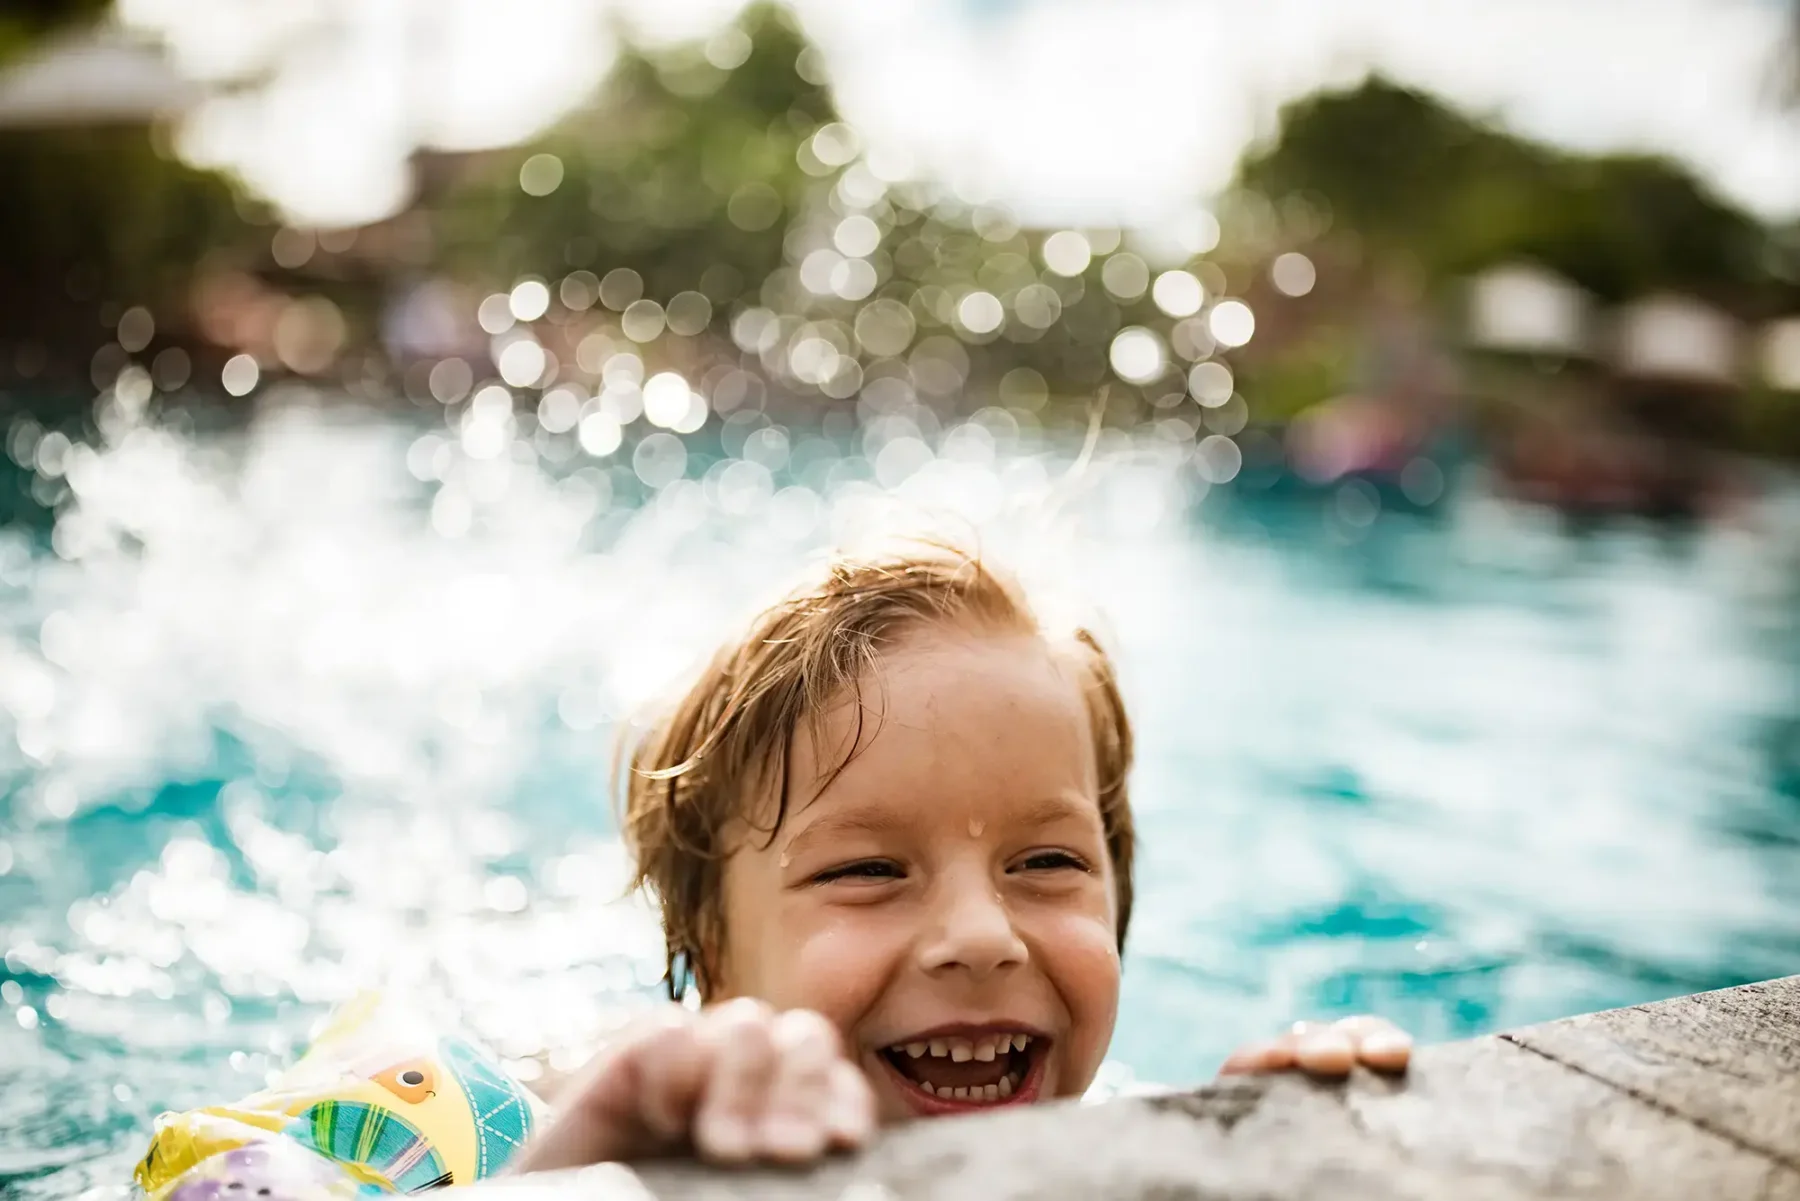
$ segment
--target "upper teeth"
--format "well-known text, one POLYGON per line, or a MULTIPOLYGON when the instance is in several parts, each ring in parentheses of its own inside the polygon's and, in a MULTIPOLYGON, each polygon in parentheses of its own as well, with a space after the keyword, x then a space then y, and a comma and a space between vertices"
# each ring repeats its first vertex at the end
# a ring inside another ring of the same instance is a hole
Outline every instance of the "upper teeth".
POLYGON ((903 1048, 907 1055, 916 1059, 928 1054, 936 1058, 948 1057, 955 1062, 965 1062, 971 1059, 987 1062, 1014 1049, 1023 1050, 1029 1045, 1032 1036, 1023 1033, 986 1035, 972 1040, 956 1037, 943 1037, 907 1043, 903 1048))

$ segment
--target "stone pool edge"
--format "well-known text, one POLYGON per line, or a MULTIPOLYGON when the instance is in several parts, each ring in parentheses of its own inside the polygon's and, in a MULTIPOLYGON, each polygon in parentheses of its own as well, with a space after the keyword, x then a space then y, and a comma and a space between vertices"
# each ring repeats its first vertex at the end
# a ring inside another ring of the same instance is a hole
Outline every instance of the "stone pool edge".
POLYGON ((731 1197, 789 1201, 907 1201, 914 1198, 1134 1198, 1150 1201, 1419 1198, 1744 1198, 1748 1201, 1800 1201, 1800 975, 1560 1020, 1477 1039, 1422 1048, 1404 1080, 1359 1072, 1344 1083, 1324 1084, 1288 1077, 1224 1080, 1190 1092, 1088 1105, 1061 1105, 907 1127, 884 1136, 866 1151, 803 1170, 721 1171, 682 1161, 625 1169, 614 1165, 483 1184, 488 1201, 707 1201, 731 1197))

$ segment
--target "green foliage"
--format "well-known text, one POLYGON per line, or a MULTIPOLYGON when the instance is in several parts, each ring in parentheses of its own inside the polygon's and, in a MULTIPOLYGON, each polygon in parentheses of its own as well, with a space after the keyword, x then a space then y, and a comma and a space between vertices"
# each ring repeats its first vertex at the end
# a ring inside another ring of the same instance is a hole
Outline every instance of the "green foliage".
POLYGON ((235 208, 231 186, 219 176, 190 168, 157 152, 150 130, 139 127, 70 128, 0 132, 0 227, 30 234, 0 239, 0 278, 8 282, 1 296, 9 335, 56 336, 58 322, 92 322, 91 303, 107 300, 154 304, 182 296, 197 263, 214 250, 239 243, 250 234, 235 208), (63 311, 71 302, 81 302, 82 313, 63 311))
POLYGON ((1750 389, 1734 412, 1734 444, 1754 452, 1792 457, 1800 456, 1800 395, 1764 387, 1750 389))
POLYGON ((1281 424, 1314 405, 1344 393, 1352 387, 1363 344, 1354 330, 1329 324, 1311 331, 1304 339, 1278 355, 1243 363, 1237 380, 1239 391, 1251 400, 1251 413, 1258 423, 1281 424))
POLYGON ((649 294, 665 296, 695 286, 706 268, 725 263, 744 280, 757 281, 781 264, 783 228, 811 182, 795 158, 803 141, 835 115, 827 92, 801 76, 796 64, 806 45, 783 10, 764 4, 748 9, 737 27, 750 38, 748 58, 732 69, 716 68, 695 45, 654 55, 630 48, 623 51, 597 103, 567 119, 545 139, 504 154, 478 177, 451 191, 441 202, 441 223, 450 259, 503 280, 527 273, 553 276, 574 267, 606 268, 626 262, 644 274, 649 294), (546 196, 527 195, 520 187, 519 169, 532 154, 556 154, 565 169, 562 183, 546 196), (727 210, 734 195, 753 213, 759 195, 770 222, 760 228, 741 229, 727 210))
POLYGON ((110 0, 8 0, 4 10, 0 12, 0 65, 8 64, 27 53, 45 37, 66 28, 97 21, 110 7, 110 0))
POLYGON ((1763 298, 1773 284, 1765 268, 1767 233, 1752 217, 1708 192, 1687 170, 1662 158, 1626 155, 1590 158, 1563 154, 1459 113, 1417 91, 1374 77, 1352 90, 1317 94, 1287 107, 1276 142, 1245 160, 1239 183, 1274 198, 1299 193, 1324 200, 1338 224, 1354 230, 1379 257, 1409 256, 1439 281, 1510 259, 1533 258, 1609 300, 1669 287, 1724 298, 1763 298))

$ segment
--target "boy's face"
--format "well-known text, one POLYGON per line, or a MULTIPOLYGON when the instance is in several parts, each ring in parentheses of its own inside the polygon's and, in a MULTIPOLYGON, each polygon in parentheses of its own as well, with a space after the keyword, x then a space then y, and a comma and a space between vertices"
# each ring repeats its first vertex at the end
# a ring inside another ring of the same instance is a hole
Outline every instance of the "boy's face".
MULTIPOLYGON (((884 1121, 1081 1095, 1102 1061, 1114 1025, 1120 978, 1114 876, 1100 817, 1092 739, 1076 668, 1036 638, 926 628, 883 655, 879 678, 863 681, 863 749, 822 792, 813 791, 854 742, 859 717, 852 697, 830 710, 817 743, 804 725, 793 741, 790 814, 771 843, 761 831, 740 830, 723 875, 725 931, 713 999, 749 994, 781 1008, 813 1008, 833 1021, 873 1084, 884 1121)), ((767 830, 773 799, 758 821, 767 830)))

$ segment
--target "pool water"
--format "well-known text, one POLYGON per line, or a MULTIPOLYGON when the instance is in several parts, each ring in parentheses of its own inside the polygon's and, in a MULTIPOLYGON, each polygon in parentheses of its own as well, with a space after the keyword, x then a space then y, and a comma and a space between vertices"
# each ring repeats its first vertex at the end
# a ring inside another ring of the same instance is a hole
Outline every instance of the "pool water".
POLYGON ((1371 493, 1273 497, 1243 483, 1209 491, 1169 443, 1120 437, 1072 471, 1073 448, 996 420, 927 439, 888 429, 879 445, 784 433, 696 453, 675 485, 662 464, 558 462, 523 440, 497 458, 387 419, 293 408, 233 434, 138 428, 54 464, 67 490, 54 528, 0 530, 0 1188, 17 1198, 110 1196, 125 1179, 156 1112, 234 1098, 258 1087, 332 1003, 373 982, 416 990, 522 1066, 540 1052, 565 1067, 654 992, 661 954, 651 914, 628 897, 607 796, 617 726, 829 538, 888 518, 959 513, 993 550, 1031 574, 1071 583, 1105 614, 1138 730, 1139 895, 1108 1082, 1204 1080, 1232 1046, 1296 1019, 1376 1010, 1429 1041, 1800 971, 1800 568, 1790 486, 1753 521, 1684 531, 1628 526, 1582 531, 1491 499, 1470 476, 1429 512, 1379 511, 1371 493))

